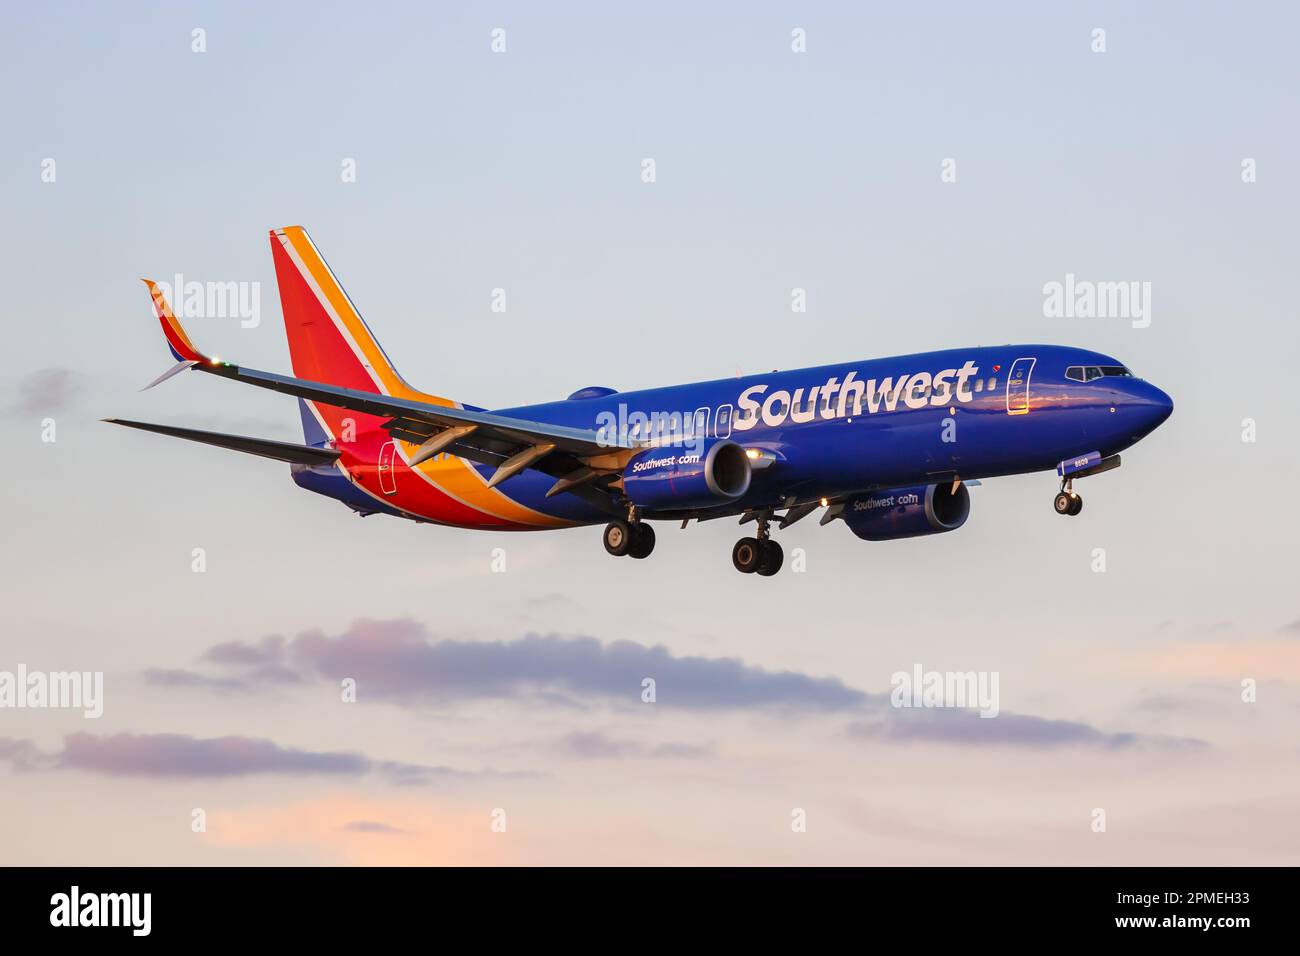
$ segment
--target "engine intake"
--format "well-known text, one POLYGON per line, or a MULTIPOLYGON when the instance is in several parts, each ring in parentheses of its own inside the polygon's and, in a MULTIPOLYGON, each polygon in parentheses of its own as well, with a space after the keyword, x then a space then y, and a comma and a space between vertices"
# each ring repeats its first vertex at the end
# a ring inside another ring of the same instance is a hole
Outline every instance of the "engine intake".
POLYGON ((623 491, 636 506, 651 510, 672 510, 714 507, 740 498, 748 491, 752 475, 749 458, 741 445, 726 439, 704 439, 687 447, 652 448, 641 452, 630 460, 623 473, 623 491))
POLYGON ((949 483, 881 490, 854 497, 846 503, 844 518, 847 525, 860 538, 873 541, 888 540, 951 531, 961 527, 968 518, 970 508, 969 493, 965 484, 959 484, 955 493, 949 483))

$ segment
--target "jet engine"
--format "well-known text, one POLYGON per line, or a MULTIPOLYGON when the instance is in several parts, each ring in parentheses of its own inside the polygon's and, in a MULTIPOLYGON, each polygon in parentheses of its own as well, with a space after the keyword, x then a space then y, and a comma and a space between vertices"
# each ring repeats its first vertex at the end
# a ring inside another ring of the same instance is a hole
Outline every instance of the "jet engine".
POLYGON ((951 482, 880 490, 856 496, 846 502, 843 517, 854 534, 865 540, 879 541, 952 531, 962 526, 968 518, 970 508, 969 493, 965 484, 959 484, 954 493, 951 482))
POLYGON ((681 447, 650 448, 640 452, 628 462, 623 474, 623 492, 637 506, 651 511, 706 508, 721 505, 738 499, 748 491, 752 475, 750 460, 743 446, 726 439, 703 439, 681 447))

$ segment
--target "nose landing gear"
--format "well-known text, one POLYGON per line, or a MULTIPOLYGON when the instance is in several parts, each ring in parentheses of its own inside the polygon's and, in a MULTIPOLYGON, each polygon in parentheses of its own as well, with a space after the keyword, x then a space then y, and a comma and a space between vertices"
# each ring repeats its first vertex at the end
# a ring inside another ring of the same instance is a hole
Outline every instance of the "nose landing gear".
POLYGON ((1063 515, 1076 516, 1081 512, 1083 505, 1083 498, 1072 489, 1072 478, 1063 480, 1061 489, 1054 499, 1054 509, 1057 514, 1063 515))
POLYGON ((761 576, 773 576, 780 570, 783 564, 783 551, 779 543, 769 537, 770 512, 756 517, 758 527, 757 536, 742 538, 734 545, 732 557, 735 568, 742 573, 756 573, 761 576))

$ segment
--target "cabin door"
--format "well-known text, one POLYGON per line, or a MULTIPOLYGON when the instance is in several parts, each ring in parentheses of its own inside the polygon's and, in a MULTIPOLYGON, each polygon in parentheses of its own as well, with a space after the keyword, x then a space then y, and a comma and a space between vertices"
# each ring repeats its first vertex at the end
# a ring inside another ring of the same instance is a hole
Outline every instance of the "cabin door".
POLYGON ((393 494, 396 490, 394 464, 395 442, 389 441, 382 446, 379 456, 378 469, 379 483, 382 491, 386 494, 393 494))
POLYGON ((1036 362, 1036 358, 1027 357, 1016 359, 1011 368, 1008 376, 1006 398, 1008 415, 1021 415, 1029 413, 1029 387, 1032 371, 1036 362))

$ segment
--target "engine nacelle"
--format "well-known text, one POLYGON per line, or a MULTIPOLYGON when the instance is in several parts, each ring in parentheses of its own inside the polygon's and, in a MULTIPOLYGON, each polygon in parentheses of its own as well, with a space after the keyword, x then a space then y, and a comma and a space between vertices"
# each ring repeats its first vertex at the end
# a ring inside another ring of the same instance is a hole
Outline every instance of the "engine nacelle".
POLYGON ((970 508, 969 493, 964 482, 953 493, 951 483, 943 483, 881 490, 857 496, 846 502, 843 518, 854 534, 866 540, 879 541, 952 531, 962 526, 968 518, 970 508))
POLYGON ((647 448, 630 460, 623 473, 624 494, 637 506, 651 510, 672 510, 706 508, 724 504, 741 497, 748 491, 752 475, 749 458, 741 445, 726 439, 704 439, 684 447, 647 448))

